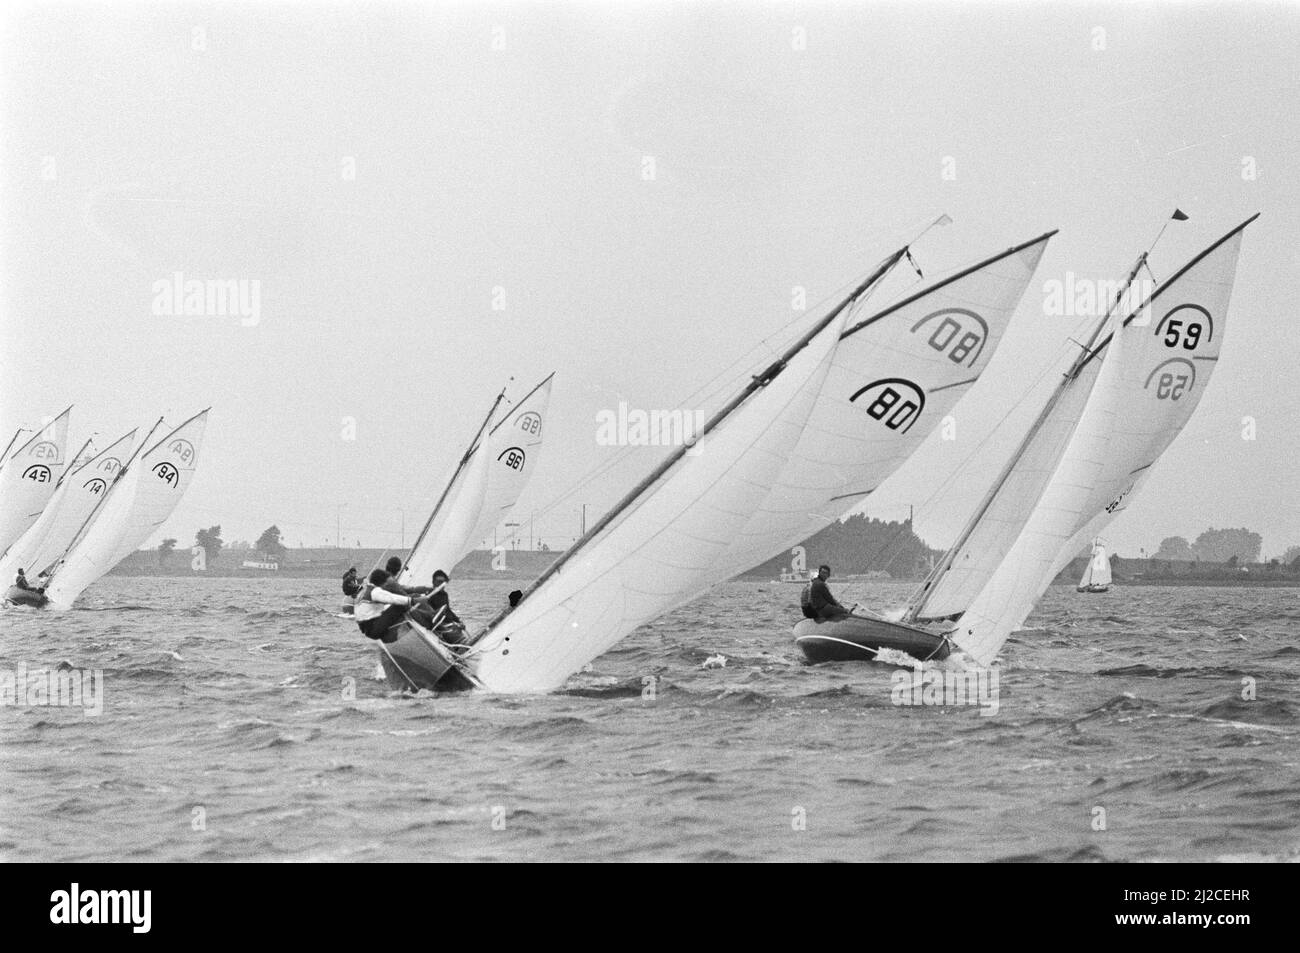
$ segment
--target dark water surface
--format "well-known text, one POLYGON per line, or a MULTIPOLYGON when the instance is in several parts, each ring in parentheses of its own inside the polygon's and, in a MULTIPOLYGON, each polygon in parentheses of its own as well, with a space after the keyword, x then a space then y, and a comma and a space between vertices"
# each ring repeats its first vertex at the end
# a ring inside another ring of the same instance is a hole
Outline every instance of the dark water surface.
MULTIPOLYGON (((790 637, 799 589, 791 585, 735 583, 640 630, 553 696, 400 696, 377 679, 376 649, 333 613, 338 594, 334 581, 110 578, 101 581, 67 614, 0 611, 0 668, 68 664, 103 670, 103 714, 40 706, 0 708, 0 858, 11 860, 400 860, 476 859, 826 860, 1296 860, 1300 850, 1300 589, 1121 588, 1096 597, 1056 587, 1002 655, 998 713, 986 717, 975 707, 899 707, 891 702, 892 668, 877 664, 803 665, 790 637), (719 653, 726 667, 703 667, 719 653)), ((465 619, 486 618, 515 582, 457 582, 455 602, 465 619)), ((881 608, 902 603, 911 586, 860 582, 839 587, 840 598, 881 608)))

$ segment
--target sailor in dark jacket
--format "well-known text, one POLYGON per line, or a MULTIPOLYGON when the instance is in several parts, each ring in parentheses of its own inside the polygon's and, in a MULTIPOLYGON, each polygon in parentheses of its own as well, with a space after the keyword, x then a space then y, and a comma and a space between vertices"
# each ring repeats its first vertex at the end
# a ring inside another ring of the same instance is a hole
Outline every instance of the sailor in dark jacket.
POLYGON ((841 618, 849 615, 850 611, 837 601, 831 593, 827 582, 832 572, 828 565, 820 565, 817 576, 809 582, 802 595, 801 608, 806 618, 824 620, 841 618))
POLYGON ((358 577, 357 567, 353 566, 347 571, 342 578, 342 590, 345 596, 354 597, 359 593, 362 588, 362 584, 358 577))

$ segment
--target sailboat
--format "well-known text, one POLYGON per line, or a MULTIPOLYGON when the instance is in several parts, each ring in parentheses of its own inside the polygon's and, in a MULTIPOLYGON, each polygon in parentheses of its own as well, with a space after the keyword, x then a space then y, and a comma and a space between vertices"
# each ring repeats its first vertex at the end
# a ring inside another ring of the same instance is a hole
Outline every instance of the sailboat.
MULTIPOLYGON (((538 466, 554 373, 550 374, 514 404, 503 409, 506 391, 500 392, 450 476, 416 540, 397 580, 405 586, 427 585, 437 569, 449 573, 495 527, 505 520, 538 466)), ((443 690, 467 687, 470 683, 454 671, 454 653, 462 648, 448 626, 430 629, 409 618, 395 626, 379 646, 380 660, 391 686, 401 690, 431 688, 440 683, 443 690)))
POLYGON ((1012 631, 1021 625, 1050 582, 1082 546, 1127 506, 1157 460, 1190 418, 1212 374, 1222 343, 1242 232, 1258 216, 1252 216, 1192 259, 1119 322, 1117 307, 1150 253, 1140 256, 1114 303, 1062 373, 1056 387, 950 549, 908 603, 899 622, 878 621, 878 627, 932 633, 929 623, 977 663, 988 666, 1012 631))
POLYGON ((89 440, 76 455, 59 480, 54 493, 39 518, 22 537, 0 556, 0 579, 11 579, 18 568, 26 568, 28 579, 38 586, 71 544, 129 455, 137 431, 133 430, 97 452, 91 452, 89 440))
MULTIPOLYGON (((913 296, 917 312, 896 305, 895 320, 886 326, 883 313, 855 323, 867 294, 910 252, 905 246, 888 257, 838 305, 808 328, 773 362, 761 369, 702 426, 693 445, 676 448, 524 591, 519 605, 500 614, 464 646, 445 652, 456 682, 499 692, 545 692, 559 687, 567 678, 639 626, 688 601, 768 556, 819 511, 842 512, 873 489, 873 479, 897 466, 911 451, 888 446, 925 418, 918 440, 941 418, 925 411, 930 396, 971 383, 1004 328, 1003 315, 991 324, 976 311, 944 310, 941 299, 913 296), (862 467, 857 460, 874 440, 878 456, 897 460, 862 467), (926 368, 942 361, 961 368, 952 380, 926 368), (884 335, 859 348, 855 336, 867 328, 884 335), (894 436, 861 437, 865 422, 894 436), (753 522, 757 513, 770 525, 765 532, 753 522), (829 398, 828 381, 843 389, 829 398)), ((1014 308, 1038 260, 1045 236, 985 263, 1001 290, 995 297, 1014 308)), ((947 405, 948 396, 936 396, 930 408, 947 405)))
POLYGON ((1076 591, 1083 593, 1103 593, 1109 590, 1112 580, 1111 566, 1108 554, 1103 543, 1099 539, 1095 541, 1091 556, 1076 591))
POLYGON ((11 589, 6 592, 6 599, 27 606, 69 609, 79 595, 153 534, 172 513, 192 481, 209 411, 205 410, 193 416, 155 442, 149 443, 163 422, 157 421, 132 455, 108 480, 90 511, 48 573, 49 580, 43 593, 11 589))
POLYGON ((14 449, 21 437, 20 430, 0 460, 0 553, 8 550, 37 520, 53 495, 68 462, 67 443, 71 406, 14 449))

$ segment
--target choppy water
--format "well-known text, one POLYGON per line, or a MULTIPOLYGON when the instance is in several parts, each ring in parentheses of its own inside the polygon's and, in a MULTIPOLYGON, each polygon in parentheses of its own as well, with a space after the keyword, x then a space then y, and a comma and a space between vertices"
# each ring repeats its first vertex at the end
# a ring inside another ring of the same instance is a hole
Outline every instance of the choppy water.
MULTIPOLYGON (((997 715, 981 716, 978 708, 905 708, 891 704, 891 668, 858 664, 804 666, 790 638, 798 589, 789 585, 736 583, 637 632, 555 696, 396 696, 377 678, 375 648, 329 612, 338 600, 333 581, 270 580, 245 588, 237 581, 108 578, 89 591, 86 608, 59 615, 14 609, 0 614, 0 666, 70 664, 104 671, 104 712, 99 718, 61 708, 0 707, 0 856, 6 859, 319 860, 552 859, 1136 860, 1297 859, 1300 849, 1300 590, 1120 588, 1098 597, 1055 588, 1003 655, 997 715), (1245 678, 1255 679, 1256 700, 1241 699, 1245 678), (717 653, 727 657, 723 669, 702 666, 717 653), (654 698, 644 698, 645 676, 654 676, 654 698)), ((464 618, 486 617, 512 583, 459 582, 455 600, 464 618)), ((910 587, 862 583, 839 586, 841 599, 881 607, 901 602, 910 587)))

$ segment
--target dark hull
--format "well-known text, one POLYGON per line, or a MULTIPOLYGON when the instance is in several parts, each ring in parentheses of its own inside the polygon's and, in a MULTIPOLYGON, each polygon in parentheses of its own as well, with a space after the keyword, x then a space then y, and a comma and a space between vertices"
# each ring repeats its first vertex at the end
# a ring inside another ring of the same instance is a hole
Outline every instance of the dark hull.
POLYGON ((392 641, 379 644, 380 660, 390 687, 399 690, 461 691, 475 686, 455 663, 454 653, 435 636, 409 622, 398 623, 388 634, 398 636, 392 641))
POLYGON ((822 621, 805 619, 795 626, 794 638, 810 663, 841 661, 873 661, 881 649, 890 649, 903 652, 922 661, 940 660, 948 656, 951 646, 942 636, 911 626, 854 615, 842 619, 822 621))
POLYGON ((1077 587, 1076 591, 1082 593, 1103 593, 1108 591, 1110 585, 1104 585, 1100 586, 1094 585, 1077 587))
POLYGON ((44 594, 14 586, 10 586, 4 594, 4 601, 11 604, 36 608, 42 608, 47 604, 48 600, 44 594))

